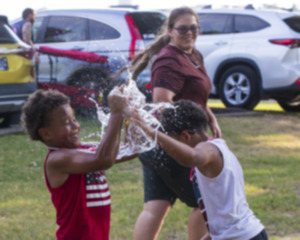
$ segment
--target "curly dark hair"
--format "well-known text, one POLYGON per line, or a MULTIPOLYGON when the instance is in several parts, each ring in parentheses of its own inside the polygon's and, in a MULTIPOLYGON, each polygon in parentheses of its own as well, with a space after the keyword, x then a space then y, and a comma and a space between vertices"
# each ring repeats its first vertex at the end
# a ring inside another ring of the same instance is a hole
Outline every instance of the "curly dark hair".
POLYGON ((41 127, 45 127, 48 124, 51 111, 60 106, 66 104, 70 102, 68 97, 62 93, 56 90, 38 90, 30 95, 27 101, 24 105, 22 109, 22 115, 21 119, 25 130, 28 134, 32 140, 36 140, 43 141, 38 132, 41 127))
POLYGON ((167 108, 163 111, 162 116, 161 122, 164 129, 168 134, 173 134, 180 135, 183 130, 197 130, 200 134, 206 132, 207 128, 208 120, 207 116, 201 106, 189 100, 180 100, 174 103, 174 108, 167 108))

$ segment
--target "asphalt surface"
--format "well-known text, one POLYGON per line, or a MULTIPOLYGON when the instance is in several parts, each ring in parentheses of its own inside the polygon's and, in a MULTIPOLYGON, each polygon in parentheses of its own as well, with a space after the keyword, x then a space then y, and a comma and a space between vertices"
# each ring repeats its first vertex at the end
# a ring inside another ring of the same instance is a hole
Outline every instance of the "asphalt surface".
POLYGON ((238 108, 230 108, 226 107, 228 108, 211 108, 211 109, 215 115, 216 116, 229 116, 227 117, 234 116, 242 116, 257 115, 261 115, 264 113, 262 112, 254 111, 238 108))
POLYGON ((9 127, 5 128, 0 128, 0 136, 9 134, 13 134, 24 133, 24 129, 20 126, 22 125, 14 124, 16 125, 10 125, 9 127))

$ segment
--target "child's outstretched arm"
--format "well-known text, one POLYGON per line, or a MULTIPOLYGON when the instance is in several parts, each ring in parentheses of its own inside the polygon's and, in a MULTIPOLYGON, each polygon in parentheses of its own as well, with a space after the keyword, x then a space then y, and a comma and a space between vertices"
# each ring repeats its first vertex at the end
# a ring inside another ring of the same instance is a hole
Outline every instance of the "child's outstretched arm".
POLYGON ((189 145, 191 139, 188 133, 184 131, 178 139, 169 136, 159 131, 154 129, 146 124, 137 114, 132 114, 132 121, 136 122, 148 135, 157 140, 158 145, 159 145, 174 159, 179 163, 184 166, 189 167, 196 166, 199 168, 201 168, 216 160, 216 158, 220 158, 220 154, 217 148, 213 145, 206 142, 200 142, 193 147, 189 145))
MULTIPOLYGON (((122 156, 122 157, 116 160, 115 163, 121 163, 129 161, 135 159, 139 156, 139 153, 134 153, 136 154, 122 156)), ((123 139, 124 143, 124 144, 128 142, 128 126, 130 121, 129 120, 128 118, 125 122, 125 130, 124 141, 123 139)), ((131 113, 127 112, 127 115, 131 113)))

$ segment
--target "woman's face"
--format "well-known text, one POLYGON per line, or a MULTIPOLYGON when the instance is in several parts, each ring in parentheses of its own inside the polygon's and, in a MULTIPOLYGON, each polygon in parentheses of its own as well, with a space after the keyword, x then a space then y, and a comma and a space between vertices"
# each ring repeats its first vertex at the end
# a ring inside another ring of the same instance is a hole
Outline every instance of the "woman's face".
POLYGON ((179 17, 178 18, 174 24, 173 28, 168 28, 168 33, 171 39, 170 42, 172 44, 179 49, 187 53, 191 53, 194 47, 195 42, 197 37, 199 33, 199 30, 196 18, 192 15, 190 14, 186 14, 179 17))

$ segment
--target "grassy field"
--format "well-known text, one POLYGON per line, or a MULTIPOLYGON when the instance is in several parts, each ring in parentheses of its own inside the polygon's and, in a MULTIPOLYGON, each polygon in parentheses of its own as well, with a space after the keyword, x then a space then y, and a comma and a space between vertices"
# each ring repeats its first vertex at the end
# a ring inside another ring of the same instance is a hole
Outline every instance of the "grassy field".
MULTIPOLYGON (((257 105, 258 114, 244 116, 228 117, 217 116, 227 143, 240 160, 244 170, 247 198, 250 206, 261 221, 266 226, 270 239, 300 239, 300 173, 300 140, 299 131, 300 127, 299 114, 284 113, 276 103, 266 102, 257 105)), ((54 209, 44 182, 43 171, 43 162, 47 149, 40 143, 30 141, 25 134, 10 135, 0 136, 0 240, 49 240, 54 238, 56 227, 54 209)), ((143 181, 140 161, 136 159, 129 162, 118 164, 106 172, 110 187, 112 198, 111 240, 123 240, 132 239, 132 234, 135 221, 142 208, 143 200, 143 181)), ((190 209, 178 201, 170 212, 166 219, 159 240, 187 240, 186 225, 190 209)), ((82 120, 82 137, 99 130, 97 122, 82 120)), ((221 107, 220 102, 214 101, 209 103, 211 107, 221 107)))

